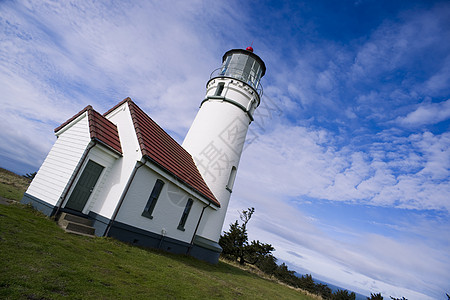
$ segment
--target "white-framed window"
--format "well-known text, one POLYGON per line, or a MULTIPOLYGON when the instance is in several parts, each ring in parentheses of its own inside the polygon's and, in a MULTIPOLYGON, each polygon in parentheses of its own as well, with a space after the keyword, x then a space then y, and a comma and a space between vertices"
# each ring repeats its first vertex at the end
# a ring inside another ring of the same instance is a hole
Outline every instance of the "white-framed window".
POLYGON ((157 179, 151 193, 143 212, 142 211, 142 216, 152 219, 153 218, 152 214, 164 184, 163 180, 157 179))
POLYGON ((232 192, 233 186, 235 181, 237 170, 238 169, 234 166, 232 166, 230 173, 230 174, 226 188, 228 191, 232 192))
POLYGON ((189 198, 187 202, 181 218, 178 227, 176 228, 183 231, 185 230, 184 227, 189 214, 193 204, 193 200, 189 198))
POLYGON ((222 92, 223 92, 225 83, 224 82, 220 82, 217 87, 215 94, 215 96, 221 96, 222 92))

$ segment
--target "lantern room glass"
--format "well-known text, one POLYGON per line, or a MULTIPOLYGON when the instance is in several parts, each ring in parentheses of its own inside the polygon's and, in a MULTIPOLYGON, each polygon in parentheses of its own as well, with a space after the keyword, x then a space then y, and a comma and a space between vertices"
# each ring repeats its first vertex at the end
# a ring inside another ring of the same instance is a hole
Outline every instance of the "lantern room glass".
POLYGON ((255 89, 258 89, 259 84, 261 77, 262 69, 258 61, 249 55, 242 53, 231 53, 225 58, 219 75, 235 78, 242 81, 247 83, 255 89))

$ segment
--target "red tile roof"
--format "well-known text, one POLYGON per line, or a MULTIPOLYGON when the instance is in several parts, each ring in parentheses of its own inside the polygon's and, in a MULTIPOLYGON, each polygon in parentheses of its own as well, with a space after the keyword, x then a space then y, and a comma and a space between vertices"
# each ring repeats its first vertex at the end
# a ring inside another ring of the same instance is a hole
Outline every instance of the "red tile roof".
POLYGON ((119 138, 117 126, 107 119, 102 115, 93 109, 89 109, 88 114, 89 126, 91 138, 96 140, 102 143, 106 146, 111 148, 122 155, 121 143, 119 138))
POLYGON ((99 142, 108 148, 119 154, 122 154, 122 151, 120 141, 118 134, 117 126, 107 119, 102 115, 93 109, 92 106, 88 105, 82 110, 71 118, 55 129, 54 131, 57 132, 62 129, 67 125, 84 113, 87 112, 88 116, 88 121, 90 134, 90 138, 95 141, 99 142))
POLYGON ((203 179, 195 164, 191 155, 168 134, 128 97, 104 114, 104 117, 127 101, 129 107, 137 137, 143 156, 172 175, 181 182, 205 197, 216 206, 220 207, 220 203, 215 197, 203 179))

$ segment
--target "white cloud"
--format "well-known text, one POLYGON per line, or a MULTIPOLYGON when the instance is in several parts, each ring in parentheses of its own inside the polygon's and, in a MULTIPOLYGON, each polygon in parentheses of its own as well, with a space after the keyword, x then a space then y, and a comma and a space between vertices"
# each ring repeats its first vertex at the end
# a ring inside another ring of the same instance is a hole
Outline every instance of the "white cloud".
POLYGON ((376 77, 382 73, 388 80, 392 74, 385 73, 388 71, 394 71, 402 68, 408 70, 414 70, 418 65, 424 62, 416 60, 416 57, 420 56, 424 59, 430 59, 429 53, 433 53, 436 47, 440 47, 443 49, 448 49, 448 45, 442 43, 442 36, 448 33, 449 27, 444 24, 449 15, 448 7, 444 5, 437 5, 428 11, 408 11, 399 16, 401 21, 386 20, 375 30, 367 41, 358 50, 352 69, 352 78, 357 81, 376 77))
MULTIPOLYGON (((359 105, 356 109, 365 119, 387 122, 401 115, 405 115, 405 110, 419 101, 428 97, 448 97, 450 72, 450 58, 448 54, 450 50, 450 44, 442 41, 442 37, 450 35, 450 28, 447 21, 450 16, 450 10, 447 4, 440 3, 427 10, 409 10, 402 13, 394 20, 390 19, 386 20, 377 28, 371 34, 362 44, 355 43, 354 62, 343 69, 348 77, 346 79, 349 89, 355 89, 354 96, 357 100, 359 105)), ((441 112, 433 121, 429 110, 419 110, 404 120, 400 118, 396 119, 400 125, 415 128, 424 124, 435 124, 448 118, 447 112, 441 112), (426 123, 415 123, 416 119, 426 123)))
POLYGON ((417 220, 385 225, 395 227, 409 236, 420 235, 419 242, 367 233, 357 228, 334 228, 321 218, 313 218, 295 208, 296 201, 315 199, 388 207, 437 210, 447 217, 449 209, 450 134, 425 132, 402 137, 403 131, 393 128, 379 132, 367 127, 367 121, 392 120, 405 127, 433 124, 449 119, 450 100, 437 103, 426 102, 411 109, 411 104, 420 99, 445 93, 448 80, 448 62, 438 67, 428 60, 430 51, 446 51, 447 44, 441 42, 449 28, 441 26, 449 9, 407 14, 399 25, 387 20, 362 43, 354 40, 351 49, 328 41, 314 45, 306 43, 299 47, 294 39, 285 42, 282 50, 245 13, 224 2, 212 6, 200 1, 151 3, 142 1, 129 3, 67 2, 4 2, 0 6, 0 83, 2 128, 0 150, 3 155, 38 167, 54 140, 52 129, 88 104, 102 112, 129 95, 158 123, 180 141, 191 122, 204 95, 205 81, 214 67, 219 66, 222 51, 253 39, 253 32, 260 32, 261 55, 268 66, 268 81, 264 91, 282 111, 262 120, 260 115, 251 128, 258 138, 244 152, 225 227, 237 218, 237 211, 250 206, 258 207, 254 223, 249 224, 251 236, 274 244, 282 258, 317 274, 335 276, 362 289, 372 288, 373 292, 386 291, 395 296, 419 295, 405 289, 383 283, 387 278, 399 286, 430 286, 432 279, 443 287, 448 276, 442 273, 437 262, 449 267, 446 221, 417 220), (325 121, 332 127, 341 126, 351 128, 350 132, 320 128, 316 120, 325 121), (429 67, 421 80, 414 78, 416 69, 421 62, 429 67), (333 232, 354 241, 345 242, 325 231, 326 226, 333 232), (342 120, 354 122, 351 127, 342 120), (288 253, 301 253, 302 258, 288 253), (404 258, 411 258, 409 266, 404 258))
POLYGON ((428 132, 423 134, 414 134, 406 138, 393 135, 383 137, 384 141, 366 145, 359 150, 349 145, 338 149, 333 134, 324 130, 314 130, 298 126, 276 125, 270 131, 261 136, 244 154, 240 176, 247 178, 252 186, 264 185, 264 193, 270 192, 274 197, 286 198, 306 196, 320 199, 364 203, 377 206, 402 207, 413 209, 433 209, 450 211, 450 204, 446 196, 450 194, 450 185, 447 179, 450 175, 450 133, 434 135, 428 132), (262 165, 261 157, 267 158, 262 165))
POLYGON ((250 237, 270 242, 279 250, 276 255, 301 269, 312 270, 313 276, 333 278, 343 283, 352 284, 358 291, 377 292, 398 297, 405 296, 411 299, 426 299, 425 294, 436 294, 436 286, 444 286, 448 276, 445 271, 450 262, 448 255, 448 238, 445 234, 448 222, 416 218, 382 225, 402 233, 403 238, 385 236, 353 228, 329 228, 336 235, 324 232, 328 220, 310 218, 296 208, 294 199, 319 199, 375 206, 404 208, 416 211, 427 209, 440 211, 447 216, 450 209, 448 198, 450 194, 449 174, 450 170, 450 133, 434 135, 429 132, 401 137, 397 129, 380 133, 376 142, 357 148, 353 146, 336 147, 337 140, 331 132, 275 122, 244 152, 235 189, 224 228, 238 217, 237 211, 250 206, 257 207, 254 224, 249 227, 250 237), (288 251, 300 253, 304 258, 294 257, 288 251), (347 243, 337 236, 348 236, 347 243))
MULTIPOLYGON (((35 135, 28 135, 26 139, 37 145, 39 140, 54 141, 52 130, 47 129, 57 126, 89 104, 100 112, 105 111, 127 96, 132 98, 162 126, 179 138, 185 134, 205 93, 204 84, 213 68, 220 65, 223 46, 215 37, 221 32, 212 32, 209 28, 216 22, 230 25, 226 28, 232 30, 239 27, 228 19, 238 17, 240 13, 222 14, 229 9, 226 4, 217 4, 211 7, 207 14, 203 14, 201 1, 158 4, 142 2, 108 4, 87 2, 41 2, 24 1, 15 3, 1 3, 0 14, 2 25, 0 55, 1 104, 3 108, 0 117, 5 120, 12 113, 15 118, 9 118, 8 123, 10 127, 23 132, 29 131, 29 127, 38 128, 44 123, 49 127, 36 130, 35 135)), ((36 147, 38 160, 33 160, 32 165, 38 166, 52 144, 47 142, 44 146, 36 147)), ((1 130, 0 135, 1 140, 11 140, 19 138, 13 131, 1 130)), ((2 143, 0 150, 12 159, 19 158, 6 149, 6 145, 2 143)), ((30 145, 18 143, 21 152, 26 152, 30 145)))
POLYGON ((434 124, 450 119, 450 99, 442 102, 436 103, 430 103, 420 104, 417 109, 410 113, 404 117, 398 117, 396 121, 398 123, 402 126, 407 127, 414 128, 426 125, 434 124))
POLYGON ((443 92, 448 91, 450 84, 450 54, 446 59, 441 68, 431 77, 424 83, 424 88, 430 96, 437 95, 441 94, 443 92))
POLYGON ((236 211, 249 206, 255 206, 257 211, 248 226, 249 238, 271 243, 277 250, 275 255, 297 270, 308 270, 315 277, 321 278, 366 294, 373 292, 383 292, 384 295, 405 296, 411 299, 432 299, 422 293, 430 293, 436 283, 443 286, 449 278, 445 267, 450 263, 448 255, 448 241, 444 240, 437 244, 426 242, 419 243, 415 240, 407 238, 422 235, 434 240, 430 235, 431 228, 441 233, 446 231, 423 217, 402 225, 404 230, 412 231, 406 238, 388 237, 351 228, 334 228, 330 231, 324 231, 322 222, 327 220, 319 220, 306 216, 282 195, 265 194, 246 180, 238 185, 239 198, 231 200, 225 228, 238 217, 236 211), (344 235, 352 237, 345 242, 338 237, 344 235), (294 256, 292 252, 301 254, 294 256))

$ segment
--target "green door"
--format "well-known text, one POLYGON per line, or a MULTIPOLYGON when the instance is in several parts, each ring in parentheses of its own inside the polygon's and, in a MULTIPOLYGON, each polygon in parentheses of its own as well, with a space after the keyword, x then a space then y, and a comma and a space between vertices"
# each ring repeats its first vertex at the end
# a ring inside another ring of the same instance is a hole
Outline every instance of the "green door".
POLYGON ((82 211, 91 194, 100 175, 103 169, 102 166, 90 160, 89 160, 80 177, 70 197, 65 206, 67 208, 72 209, 78 211, 82 211))

